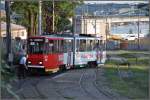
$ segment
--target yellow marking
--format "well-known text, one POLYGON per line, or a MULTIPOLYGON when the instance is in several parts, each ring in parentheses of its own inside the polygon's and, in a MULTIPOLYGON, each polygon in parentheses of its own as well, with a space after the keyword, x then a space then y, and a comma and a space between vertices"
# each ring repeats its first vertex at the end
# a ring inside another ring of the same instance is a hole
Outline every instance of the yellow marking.
POLYGON ((45 69, 46 72, 50 72, 49 71, 53 73, 57 72, 59 69, 60 68, 55 68, 53 69, 45 69))

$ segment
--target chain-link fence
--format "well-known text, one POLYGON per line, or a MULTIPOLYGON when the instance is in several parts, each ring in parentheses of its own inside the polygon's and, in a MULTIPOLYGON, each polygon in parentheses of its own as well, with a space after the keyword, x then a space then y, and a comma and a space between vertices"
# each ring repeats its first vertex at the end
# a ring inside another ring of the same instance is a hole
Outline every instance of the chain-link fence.
POLYGON ((137 39, 135 40, 131 40, 133 41, 129 40, 131 41, 123 40, 125 41, 116 40, 118 41, 114 40, 109 40, 107 43, 107 50, 119 50, 117 49, 124 50, 150 50, 150 39, 148 38, 144 38, 139 40, 140 41, 138 45, 138 40, 137 39))

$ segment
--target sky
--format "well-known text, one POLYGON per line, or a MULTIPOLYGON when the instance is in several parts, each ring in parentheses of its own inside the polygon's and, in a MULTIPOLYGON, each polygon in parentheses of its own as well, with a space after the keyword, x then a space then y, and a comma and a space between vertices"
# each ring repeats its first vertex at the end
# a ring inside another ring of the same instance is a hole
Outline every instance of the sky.
MULTIPOLYGON (((128 4, 135 3, 133 4, 140 3, 148 3, 148 0, 146 1, 142 1, 138 0, 140 1, 133 1, 135 0, 131 1, 127 0, 129 1, 115 1, 111 0, 113 1, 109 1, 103 0, 105 1, 100 0, 96 0, 98 1, 94 0, 89 1, 91 0, 87 1, 84 1, 84 3, 88 3, 93 4, 94 3, 95 5, 95 3, 99 4, 104 3, 112 3, 125 4, 123 3, 128 4)), ((4 4, 4 0, 0 0, 2 1, 0 2, 4 4)))
POLYGON ((96 1, 92 0, 94 1, 90 0, 92 1, 84 1, 85 4, 100 4, 107 3, 111 3, 124 4, 133 4, 144 3, 148 3, 148 1, 96 1))

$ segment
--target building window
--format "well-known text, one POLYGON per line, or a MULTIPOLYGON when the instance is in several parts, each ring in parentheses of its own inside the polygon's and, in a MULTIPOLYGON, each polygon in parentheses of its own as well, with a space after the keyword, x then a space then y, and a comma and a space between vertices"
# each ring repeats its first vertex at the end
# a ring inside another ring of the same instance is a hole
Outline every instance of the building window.
POLYGON ((19 32, 17 32, 17 37, 19 37, 19 32))
POLYGON ((22 31, 22 36, 24 36, 24 31, 22 31))

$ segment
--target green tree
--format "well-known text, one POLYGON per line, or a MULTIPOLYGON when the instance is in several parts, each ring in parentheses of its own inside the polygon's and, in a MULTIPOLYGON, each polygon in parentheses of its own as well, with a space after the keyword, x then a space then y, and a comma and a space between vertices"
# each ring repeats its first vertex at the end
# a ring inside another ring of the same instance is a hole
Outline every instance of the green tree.
MULTIPOLYGON (((0 55, 1 59, 0 60, 0 70, 1 78, 0 85, 1 91, 3 91, 1 94, 2 97, 7 97, 5 96, 13 97, 11 99, 19 100, 20 99, 18 95, 12 90, 12 83, 11 85, 12 81, 13 81, 17 78, 16 77, 14 70, 12 70, 12 66, 10 66, 6 63, 7 59, 6 61, 5 47, 4 49, 3 44, 0 49, 0 55)), ((2 44, 2 40, 0 40, 0 41, 2 44)))
POLYGON ((21 15, 21 18, 17 19, 16 22, 18 24, 25 25, 23 26, 27 27, 28 35, 29 36, 35 35, 36 34, 37 26, 38 9, 38 2, 30 1, 16 1, 12 3, 11 7, 12 11, 13 11, 18 14, 21 15))
MULTIPOLYGON (((69 18, 72 18, 70 17, 74 16, 74 10, 78 5, 82 4, 82 0, 74 1, 74 2, 70 0, 65 0, 61 1, 55 1, 54 4, 56 6, 54 6, 55 26, 55 30, 56 32, 60 32, 71 28, 71 24, 69 18)), ((43 1, 42 6, 43 10, 42 8, 43 14, 42 12, 43 18, 43 28, 45 32, 47 32, 51 33, 53 30, 52 31, 53 25, 52 27, 53 21, 53 8, 52 1, 43 1)))
MULTIPOLYGON (((21 15, 21 18, 17 19, 16 22, 18 24, 24 25, 28 30, 28 36, 31 36, 36 34, 37 33, 38 15, 38 1, 33 1, 27 0, 29 1, 14 1, 11 6, 12 10, 12 11, 16 12, 16 13, 21 15)), ((57 1, 54 0, 55 6, 54 5, 55 17, 55 31, 59 32, 70 28, 71 26, 69 19, 71 17, 74 15, 74 10, 76 6, 82 3, 82 0, 74 1, 69 0, 57 1)), ((42 27, 43 31, 48 32, 52 32, 53 12, 53 5, 52 0, 48 0, 50 1, 42 1, 42 27)))

